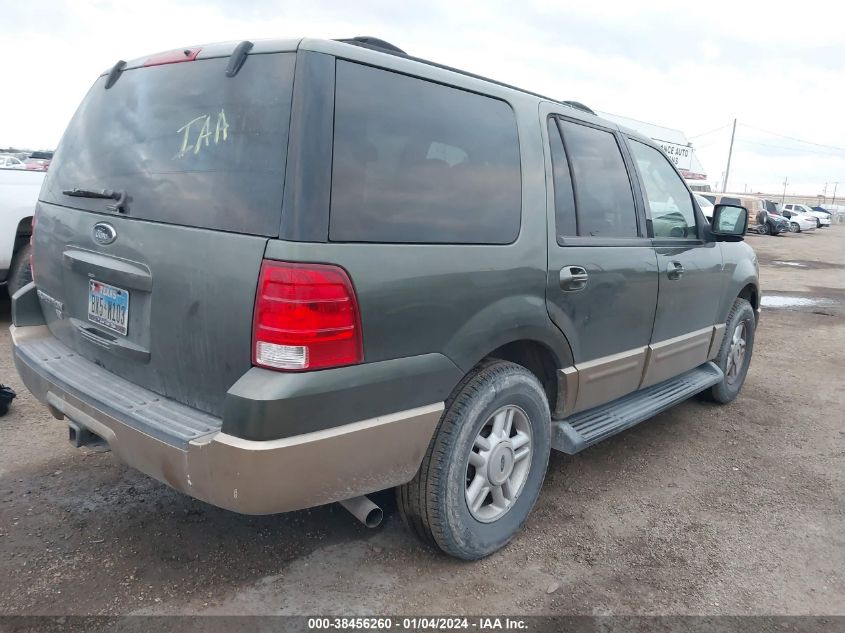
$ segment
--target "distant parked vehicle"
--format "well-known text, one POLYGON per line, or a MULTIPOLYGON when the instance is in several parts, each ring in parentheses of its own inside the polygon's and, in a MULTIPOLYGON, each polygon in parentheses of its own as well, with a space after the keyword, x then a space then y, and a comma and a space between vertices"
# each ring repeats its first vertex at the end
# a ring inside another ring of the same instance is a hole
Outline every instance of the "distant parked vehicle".
POLYGON ((807 205, 799 204, 784 204, 784 210, 795 211, 812 217, 816 219, 816 227, 821 228, 825 226, 830 226, 831 222, 831 218, 830 214, 823 210, 821 211, 817 211, 807 205))
POLYGON ((23 161, 26 170, 41 171, 47 171, 51 161, 48 159, 41 159, 29 157, 23 161))
POLYGON ((723 204, 743 206, 748 210, 749 216, 748 232, 774 236, 790 231, 790 225, 780 215, 770 214, 764 200, 756 197, 742 194, 700 194, 713 204, 723 204))
POLYGON ((716 206, 709 200, 702 195, 695 193, 694 192, 693 196, 698 203, 701 210, 705 217, 712 222, 713 213, 716 206))
POLYGON ((818 228, 817 217, 792 209, 784 208, 782 212, 783 216, 789 219, 790 232, 797 233, 816 230, 818 228))
POLYGON ((21 170, 0 170, 0 284, 5 282, 7 291, 10 296, 32 280, 30 264, 32 219, 40 190, 46 174, 44 172, 21 170))
POLYGON ((0 155, 0 168, 15 169, 25 169, 25 165, 21 160, 14 156, 10 155, 0 155))

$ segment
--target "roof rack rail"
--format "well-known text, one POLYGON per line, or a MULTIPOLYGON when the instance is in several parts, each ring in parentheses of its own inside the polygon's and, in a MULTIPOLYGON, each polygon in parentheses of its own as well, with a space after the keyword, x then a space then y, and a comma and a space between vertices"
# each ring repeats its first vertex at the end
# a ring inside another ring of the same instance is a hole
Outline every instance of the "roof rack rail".
POLYGON ((580 102, 571 100, 562 101, 563 104, 584 111, 593 115, 596 115, 595 111, 580 102))
POLYGON ((407 56, 406 52, 398 47, 384 40, 370 36, 355 36, 355 37, 337 40, 337 41, 372 49, 391 54, 407 56))
POLYGON ((492 83, 568 106, 593 115, 598 116, 592 109, 580 102, 571 100, 563 101, 556 99, 500 81, 464 70, 410 55, 403 50, 382 39, 369 36, 355 36, 357 37, 335 40, 339 42, 355 45, 385 53, 402 56, 414 61, 492 83))

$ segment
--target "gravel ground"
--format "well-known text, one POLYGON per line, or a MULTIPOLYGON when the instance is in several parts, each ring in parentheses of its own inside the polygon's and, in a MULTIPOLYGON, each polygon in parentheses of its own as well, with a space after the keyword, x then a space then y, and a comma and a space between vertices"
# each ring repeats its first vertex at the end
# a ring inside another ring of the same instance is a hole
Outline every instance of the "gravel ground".
POLYGON ((370 532, 335 505, 273 517, 240 516, 191 500, 116 462, 113 456, 73 449, 66 441, 66 426, 50 417, 19 383, 8 348, 9 301, 0 301, 0 382, 9 383, 20 393, 10 413, 0 420, 0 614, 301 614, 448 613, 567 614, 845 614, 845 359, 845 225, 808 234, 747 238, 760 255, 762 284, 767 299, 751 369, 742 395, 726 408, 693 400, 574 457, 553 454, 544 491, 525 529, 507 549, 479 563, 455 562, 417 543, 404 528, 388 494, 384 527, 370 532))

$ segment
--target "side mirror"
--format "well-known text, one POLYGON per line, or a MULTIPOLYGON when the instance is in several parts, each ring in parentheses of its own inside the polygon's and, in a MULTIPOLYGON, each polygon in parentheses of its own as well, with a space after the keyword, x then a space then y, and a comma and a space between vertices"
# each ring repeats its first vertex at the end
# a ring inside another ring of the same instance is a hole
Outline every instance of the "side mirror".
POLYGON ((717 204, 714 209, 711 227, 711 231, 718 241, 736 241, 742 239, 748 228, 748 210, 744 207, 732 205, 717 204))

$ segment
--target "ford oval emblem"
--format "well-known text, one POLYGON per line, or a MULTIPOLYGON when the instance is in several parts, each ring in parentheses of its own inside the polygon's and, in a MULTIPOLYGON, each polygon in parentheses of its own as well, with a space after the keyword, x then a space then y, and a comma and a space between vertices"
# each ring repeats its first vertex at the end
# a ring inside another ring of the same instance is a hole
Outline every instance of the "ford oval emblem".
POLYGON ((113 243, 117 237, 117 233, 114 227, 108 223, 104 222, 98 222, 93 227, 93 237, 96 242, 103 245, 107 245, 113 243))

